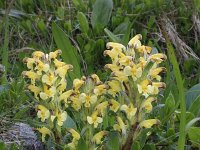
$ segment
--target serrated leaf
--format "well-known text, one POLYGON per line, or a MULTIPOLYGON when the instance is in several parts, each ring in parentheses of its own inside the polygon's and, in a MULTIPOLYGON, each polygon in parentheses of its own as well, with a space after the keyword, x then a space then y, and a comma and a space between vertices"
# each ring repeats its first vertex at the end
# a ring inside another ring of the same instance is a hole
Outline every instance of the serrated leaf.
POLYGON ((58 48, 62 50, 62 55, 61 55, 64 61, 65 62, 73 65, 73 70, 72 74, 70 71, 70 76, 72 79, 81 77, 82 72, 81 74, 80 61, 78 55, 75 48, 72 45, 69 39, 67 34, 55 23, 53 23, 52 26, 53 37, 58 48))
POLYGON ((78 12, 78 13, 77 17, 80 25, 81 30, 83 33, 88 34, 89 29, 89 25, 88 21, 86 17, 82 12, 78 12))
POLYGON ((93 28, 97 30, 97 32, 98 32, 105 27, 108 23, 110 19, 113 7, 113 1, 111 0, 96 0, 95 4, 93 6, 92 14, 91 19, 91 23, 93 28))
POLYGON ((108 36, 112 42, 120 42, 121 41, 120 38, 119 38, 115 35, 109 30, 106 28, 104 30, 105 32, 108 36))

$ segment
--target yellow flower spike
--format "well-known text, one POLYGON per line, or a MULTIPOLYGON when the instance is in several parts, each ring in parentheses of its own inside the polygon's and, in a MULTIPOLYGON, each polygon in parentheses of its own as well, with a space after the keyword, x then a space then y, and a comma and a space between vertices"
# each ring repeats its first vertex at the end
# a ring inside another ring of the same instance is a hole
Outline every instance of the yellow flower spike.
POLYGON ((97 96, 95 95, 86 95, 85 93, 81 93, 79 99, 83 104, 84 102, 84 106, 86 107, 90 107, 90 105, 95 103, 97 100, 97 96))
POLYGON ((147 113, 150 113, 151 112, 153 107, 151 103, 157 99, 153 97, 149 97, 148 99, 144 100, 144 101, 141 105, 140 109, 145 109, 147 113))
POLYGON ((57 124, 60 126, 62 126, 64 121, 67 119, 67 113, 68 112, 64 111, 61 113, 56 114, 57 120, 57 124))
POLYGON ((121 83, 119 81, 115 80, 110 80, 112 81, 108 81, 108 83, 107 83, 109 87, 109 89, 107 90, 109 94, 111 94, 113 96, 117 95, 115 94, 122 90, 121 87, 121 83))
POLYGON ((32 53, 33 58, 44 58, 45 56, 46 55, 42 52, 40 51, 36 51, 32 53))
POLYGON ((141 40, 142 39, 142 35, 140 34, 138 34, 135 36, 129 41, 128 46, 130 48, 138 49, 141 45, 140 39, 141 40))
POLYGON ((147 62, 144 57, 140 57, 139 60, 139 64, 138 62, 137 66, 142 68, 143 70, 145 66, 146 66, 147 62))
POLYGON ((128 76, 132 76, 133 80, 135 81, 138 79, 136 78, 140 78, 142 75, 142 69, 140 66, 138 69, 136 65, 132 65, 134 66, 126 66, 124 69, 124 74, 128 76))
POLYGON ((102 138, 109 133, 106 131, 101 131, 97 133, 93 136, 92 141, 98 145, 102 143, 102 138))
POLYGON ((140 128, 144 127, 145 128, 150 128, 154 125, 156 124, 160 124, 160 121, 157 119, 150 119, 142 121, 139 125, 140 128))
POLYGON ((23 59, 23 62, 27 64, 27 68, 29 69, 33 69, 33 64, 35 63, 35 59, 33 58, 27 58, 27 57, 23 59))
POLYGON ((59 100, 62 101, 63 100, 67 102, 67 99, 72 95, 73 91, 74 90, 69 90, 65 92, 60 95, 59 100))
POLYGON ((36 79, 39 79, 40 76, 34 72, 32 71, 24 71, 23 70, 22 75, 27 77, 31 79, 31 84, 35 84, 36 79))
POLYGON ((114 73, 113 71, 111 75, 115 77, 114 78, 122 82, 127 82, 128 81, 128 77, 127 76, 124 72, 120 71, 114 71, 114 73))
POLYGON ((61 55, 62 53, 63 52, 59 49, 59 50, 54 51, 56 52, 50 52, 49 55, 49 60, 54 59, 55 59, 59 56, 57 55, 61 55))
POLYGON ((161 80, 161 76, 159 76, 159 72, 160 73, 167 70, 166 69, 165 67, 164 67, 157 67, 159 68, 155 68, 150 70, 149 74, 152 78, 153 80, 154 78, 159 81, 161 80))
POLYGON ((97 129, 98 124, 102 123, 103 121, 103 119, 102 118, 98 116, 98 112, 97 111, 93 112, 94 113, 90 116, 87 116, 87 120, 90 125, 92 125, 93 123, 95 129, 96 127, 97 129))
POLYGON ((156 62, 158 64, 162 62, 162 61, 167 59, 167 56, 165 54, 161 53, 158 53, 154 54, 150 56, 149 56, 148 60, 152 60, 156 62))
POLYGON ((40 117, 42 122, 43 122, 50 117, 50 111, 45 107, 41 105, 38 105, 37 107, 38 111, 37 115, 39 119, 40 117))
POLYGON ((128 119, 131 120, 132 120, 135 115, 137 111, 137 108, 134 108, 133 104, 131 104, 133 103, 129 104, 129 106, 125 105, 125 104, 121 106, 120 110, 124 111, 126 114, 128 119))
POLYGON ((52 73, 47 73, 49 74, 44 74, 42 77, 42 82, 45 83, 50 86, 57 80, 57 77, 52 73))
POLYGON ((102 83, 99 78, 96 74, 92 74, 91 77, 96 85, 98 85, 102 83))
POLYGON ((52 133, 48 128, 44 127, 40 128, 37 128, 37 129, 42 135, 42 142, 45 142, 45 138, 47 134, 48 135, 51 136, 52 134, 52 133))
POLYGON ((53 61, 56 67, 57 68, 61 67, 67 64, 65 64, 65 63, 60 61, 56 59, 53 60, 55 61, 53 61))
POLYGON ((72 128, 71 127, 68 131, 71 133, 73 138, 77 140, 81 139, 80 138, 80 135, 77 131, 72 128))
POLYGON ((123 135, 126 135, 127 126, 125 124, 121 118, 122 117, 117 116, 117 120, 118 124, 116 124, 113 126, 114 130, 121 132, 122 132, 123 135))
POLYGON ((77 89, 78 91, 79 89, 85 82, 85 81, 78 79, 74 79, 73 84, 73 86, 76 92, 77 89))
POLYGON ((146 54, 148 53, 149 55, 151 53, 152 49, 151 47, 142 45, 143 46, 141 46, 136 50, 141 53, 146 54))
POLYGON ((34 85, 29 85, 27 88, 32 92, 34 93, 34 97, 37 99, 39 97, 37 97, 41 90, 40 88, 34 85))
POLYGON ((65 78, 66 74, 68 71, 68 70, 72 70, 73 68, 73 66, 68 64, 67 65, 63 65, 65 66, 60 67, 57 69, 56 69, 55 73, 61 77, 61 78, 65 78))
POLYGON ((140 84, 137 84, 138 90, 139 93, 145 96, 146 99, 149 95, 150 94, 152 94, 154 90, 154 87, 150 85, 150 81, 146 79, 147 80, 143 80, 140 84))
POLYGON ((104 116, 107 108, 108 106, 108 101, 103 101, 105 102, 102 102, 95 107, 95 109, 99 114, 100 112, 101 116, 104 116))
POLYGON ((106 89, 108 89, 108 86, 104 84, 103 84, 96 86, 94 90, 94 94, 96 94, 98 96, 103 94, 106 93, 106 89))
POLYGON ((120 106, 120 103, 113 99, 110 100, 110 103, 109 107, 110 105, 110 110, 115 111, 113 112, 117 112, 120 106))
POLYGON ((50 93, 49 89, 47 85, 44 85, 44 91, 42 92, 40 92, 40 98, 43 100, 45 100, 49 98, 50 93))
POLYGON ((152 85, 153 89, 152 94, 158 94, 159 92, 159 88, 165 88, 166 86, 167 85, 163 82, 152 82, 152 85))

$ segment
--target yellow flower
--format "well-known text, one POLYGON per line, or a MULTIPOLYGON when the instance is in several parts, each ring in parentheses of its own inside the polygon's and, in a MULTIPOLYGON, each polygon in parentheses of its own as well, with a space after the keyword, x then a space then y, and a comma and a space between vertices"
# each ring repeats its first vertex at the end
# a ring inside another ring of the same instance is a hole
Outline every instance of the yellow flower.
POLYGON ((42 77, 42 82, 48 84, 46 85, 50 85, 50 86, 57 80, 57 76, 56 78, 55 75, 52 73, 48 73, 50 74, 44 74, 42 77))
POLYGON ((125 50, 127 48, 125 46, 119 43, 112 42, 108 42, 106 45, 107 48, 109 49, 114 48, 118 48, 120 52, 120 50, 125 50))
POLYGON ((114 78, 122 82, 127 82, 128 80, 127 74, 126 76, 125 73, 121 71, 116 71, 111 74, 115 77, 114 78))
POLYGON ((59 99, 60 101, 64 100, 66 103, 68 99, 73 92, 73 90, 69 90, 65 92, 60 95, 59 99))
POLYGON ((142 69, 140 66, 138 69, 136 65, 132 65, 134 66, 126 66, 124 69, 124 74, 128 76, 132 76, 133 80, 136 81, 138 77, 139 78, 140 78, 142 74, 142 69))
MULTIPOLYGON (((121 47, 113 47, 113 49, 111 50, 105 50, 104 53, 105 57, 107 54, 111 59, 113 62, 114 63, 116 63, 117 62, 119 57, 121 57, 125 56, 122 52, 122 51, 121 47)), ((117 44, 119 44, 118 42, 117 44)))
POLYGON ((23 71, 22 74, 23 75, 31 79, 31 84, 35 84, 35 80, 38 79, 39 79, 39 75, 32 71, 23 71))
POLYGON ((100 117, 98 117, 98 112, 97 111, 93 112, 93 113, 90 118, 90 116, 87 116, 87 119, 88 123, 92 125, 93 124, 94 124, 94 128, 97 128, 98 124, 102 123, 103 121, 104 120, 100 117))
POLYGON ((31 58, 24 58, 23 61, 24 63, 28 63, 27 64, 28 69, 33 69, 33 64, 35 63, 35 59, 31 58))
POLYGON ((86 107, 90 107, 90 105, 95 103, 97 100, 97 96, 93 94, 94 95, 86 95, 85 93, 81 93, 79 99, 83 104, 84 102, 84 106, 86 107))
POLYGON ((44 91, 39 93, 41 94, 40 95, 41 99, 45 100, 51 97, 52 98, 55 96, 56 92, 56 87, 53 86, 48 89, 48 86, 44 85, 44 91))
POLYGON ((77 112, 80 108, 81 110, 82 103, 77 96, 73 96, 71 97, 70 98, 71 102, 72 100, 72 105, 71 105, 77 112))
POLYGON ((115 80, 110 80, 112 81, 108 81, 108 83, 109 89, 107 90, 109 94, 110 94, 115 97, 116 93, 120 92, 122 90, 121 87, 121 83, 119 81, 115 80))
POLYGON ((120 70, 120 66, 113 64, 106 64, 105 67, 106 70, 107 68, 114 72, 115 71, 119 71, 120 70))
POLYGON ((49 64, 46 64, 39 60, 36 60, 36 65, 35 70, 37 70, 37 74, 40 75, 42 75, 42 71, 46 72, 49 71, 49 67, 50 69, 49 64))
POLYGON ((65 111, 61 113, 58 113, 57 116, 57 124, 60 126, 62 126, 64 121, 67 119, 67 112, 65 111))
POLYGON ((144 100, 145 101, 141 104, 141 108, 139 109, 143 109, 144 108, 147 112, 147 113, 151 112, 153 107, 151 103, 156 100, 155 99, 154 97, 149 97, 148 99, 144 100))
POLYGON ((78 148, 76 148, 78 144, 78 141, 75 139, 73 139, 72 142, 67 144, 70 148, 70 150, 76 150, 78 148))
POLYGON ((55 73, 61 77, 61 78, 65 78, 66 74, 68 71, 69 70, 70 70, 74 67, 71 65, 67 65, 69 64, 65 65, 61 67, 60 67, 57 69, 56 69, 55 73))
POLYGON ((45 107, 41 105, 38 105, 37 107, 38 111, 37 115, 39 119, 40 117, 42 122, 43 122, 50 117, 50 111, 45 107))
POLYGON ((65 63, 60 61, 56 59, 53 60, 55 61, 53 61, 56 67, 57 68, 61 67, 67 64, 65 64, 65 63))
POLYGON ((142 35, 140 34, 138 34, 132 38, 129 42, 128 44, 128 48, 139 49, 137 48, 141 47, 141 43, 140 40, 142 39, 142 35))
POLYGON ((150 120, 146 120, 142 121, 139 125, 141 129, 143 127, 146 128, 151 128, 153 125, 158 124, 161 122, 157 119, 148 119, 150 120))
POLYGON ((65 78, 63 78, 60 80, 59 87, 58 85, 57 90, 61 93, 65 90, 67 86, 67 82, 65 78))
POLYGON ((101 114, 103 117, 105 114, 106 110, 108 106, 108 101, 105 101, 99 104, 95 107, 95 110, 101 114))
POLYGON ((137 111, 137 108, 134 108, 133 104, 131 104, 133 103, 129 104, 129 106, 125 105, 125 104, 121 106, 120 110, 124 111, 126 114, 128 119, 131 120, 132 120, 135 115, 137 111))
POLYGON ((97 145, 102 143, 102 138, 109 133, 106 131, 101 131, 97 133, 93 136, 92 141, 96 143, 97 145))
POLYGON ((95 84, 96 85, 101 84, 101 82, 99 78, 96 74, 92 74, 91 77, 93 80, 95 84))
POLYGON ((103 94, 106 93, 107 85, 103 84, 96 86, 94 90, 94 93, 98 96, 103 94))
POLYGON ((29 90, 34 93, 34 97, 37 99, 39 97, 37 97, 41 90, 40 88, 34 85, 31 85, 31 83, 28 87, 29 90))
POLYGON ((46 55, 42 52, 40 51, 36 51, 32 53, 33 58, 44 58, 45 56, 46 55))
POLYGON ((62 51, 61 50, 57 50, 54 52, 50 52, 49 55, 49 60, 54 59, 58 57, 58 55, 61 55, 62 51))
POLYGON ((154 54, 150 56, 149 56, 148 60, 152 60, 156 62, 158 64, 162 62, 162 61, 167 59, 167 56, 165 54, 159 53, 155 53, 157 54, 154 54))
POLYGON ((117 120, 118 124, 116 124, 113 126, 114 130, 116 130, 120 132, 122 132, 123 135, 126 135, 127 126, 125 124, 121 118, 122 117, 117 116, 117 120))
POLYGON ((131 56, 125 56, 121 58, 119 58, 119 64, 122 66, 128 66, 133 64, 133 57, 131 56))
POLYGON ((52 134, 52 133, 48 128, 44 127, 40 128, 37 128, 37 129, 42 135, 42 142, 45 142, 45 138, 47 134, 48 135, 51 136, 52 134))
POLYGON ((151 69, 149 73, 149 74, 152 78, 153 80, 154 78, 159 81, 161 80, 161 76, 160 78, 159 73, 161 73, 161 72, 166 70, 166 68, 164 67, 160 67, 152 69, 151 69))
POLYGON ((79 89, 85 82, 82 80, 78 79, 74 79, 73 84, 73 88, 74 86, 75 91, 79 89))
POLYGON ((115 111, 113 112, 117 112, 120 106, 119 102, 115 101, 117 100, 112 99, 111 98, 110 103, 109 107, 110 105, 110 110, 115 111))
POLYGON ((143 46, 141 46, 136 50, 141 53, 146 54, 148 53, 149 55, 151 53, 152 49, 151 47, 142 45, 143 46))
POLYGON ((80 134, 72 128, 71 127, 68 131, 72 134, 73 139, 79 140, 80 138, 80 134))
POLYGON ((139 64, 138 62, 137 66, 142 68, 142 70, 143 70, 147 63, 147 62, 144 57, 140 57, 139 60, 139 64))
POLYGON ((163 82, 152 82, 152 85, 153 89, 152 94, 158 94, 159 92, 159 88, 165 88, 166 86, 167 85, 163 82))
POLYGON ((147 80, 143 80, 140 84, 138 84, 137 83, 138 91, 141 95, 141 92, 145 97, 146 98, 150 95, 148 94, 152 94, 154 90, 154 88, 151 84, 150 86, 150 81, 146 79, 147 80))

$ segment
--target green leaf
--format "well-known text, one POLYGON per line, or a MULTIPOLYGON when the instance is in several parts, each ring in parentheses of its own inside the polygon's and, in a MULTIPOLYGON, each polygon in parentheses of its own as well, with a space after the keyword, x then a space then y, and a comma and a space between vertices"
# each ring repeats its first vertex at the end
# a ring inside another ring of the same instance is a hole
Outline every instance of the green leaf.
POLYGON ((188 122, 186 126, 186 131, 190 129, 196 122, 200 121, 200 117, 196 118, 195 118, 188 122))
POLYGON ((110 132, 107 137, 107 140, 105 145, 106 149, 107 150, 119 150, 120 148, 119 133, 117 132, 110 132))
POLYGON ((189 111, 193 113, 195 116, 199 116, 200 114, 200 96, 196 98, 193 102, 189 108, 189 111))
POLYGON ((93 9, 91 19, 91 23, 93 28, 97 30, 97 32, 101 31, 108 23, 110 19, 113 7, 113 1, 111 0, 96 0, 95 4, 93 5, 93 9))
POLYGON ((89 26, 88 21, 86 17, 82 12, 78 12, 78 13, 77 17, 80 24, 80 27, 83 33, 88 34, 89 28, 89 26))
POLYGON ((105 32, 108 36, 112 42, 120 42, 121 40, 109 30, 106 28, 104 30, 105 32))
POLYGON ((87 146, 86 142, 82 139, 84 138, 80 138, 78 143, 77 150, 88 150, 88 146, 90 145, 87 146))
POLYGON ((72 0, 73 3, 77 10, 85 12, 86 11, 86 7, 83 0, 72 0))
POLYGON ((140 143, 137 141, 135 142, 131 145, 131 150, 141 150, 140 143))
POLYGON ((63 122, 63 126, 61 127, 66 128, 72 128, 76 130, 77 130, 77 128, 76 124, 73 119, 69 116, 68 116, 66 120, 63 122))
POLYGON ((6 146, 4 142, 2 141, 0 141, 0 150, 6 150, 6 146))
POLYGON ((144 150, 156 150, 155 144, 146 144, 143 149, 144 150))
POLYGON ((188 134, 189 138, 193 141, 199 141, 200 143, 200 128, 198 127, 190 127, 189 131, 188 129, 188 134))
POLYGON ((72 45, 69 39, 67 34, 55 23, 53 23, 52 26, 53 37, 56 43, 58 48, 62 50, 62 55, 61 55, 64 61, 65 62, 73 65, 73 73, 70 72, 70 76, 72 79, 81 77, 82 72, 81 74, 80 61, 78 55, 75 48, 72 45))
POLYGON ((200 96, 200 83, 195 85, 187 91, 186 96, 186 104, 187 108, 191 108, 190 107, 192 104, 197 98, 198 97, 200 96))
POLYGON ((127 29, 126 27, 126 31, 124 35, 122 40, 122 44, 127 45, 130 39, 129 40, 130 37, 132 25, 133 24, 129 23, 127 29))
POLYGON ((164 113, 166 115, 170 114, 173 110, 174 111, 175 106, 175 102, 174 97, 171 92, 170 94, 169 92, 169 94, 165 102, 164 113))

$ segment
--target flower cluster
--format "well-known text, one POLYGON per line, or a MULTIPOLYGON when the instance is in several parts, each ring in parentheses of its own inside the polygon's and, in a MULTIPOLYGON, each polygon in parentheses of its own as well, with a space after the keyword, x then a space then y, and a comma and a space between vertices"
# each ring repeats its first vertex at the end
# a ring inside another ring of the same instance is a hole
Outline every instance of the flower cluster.
POLYGON ((111 63, 105 65, 105 68, 110 70, 111 74, 108 80, 103 83, 95 73, 88 77, 83 76, 81 79, 74 79, 72 87, 67 87, 66 74, 67 76, 68 71, 72 70, 72 66, 61 61, 58 58, 62 51, 59 50, 45 54, 39 51, 34 52, 32 58, 25 58, 24 61, 27 65, 29 71, 24 71, 23 75, 29 79, 29 84, 27 88, 32 92, 37 102, 37 116, 45 125, 37 130, 42 133, 42 141, 45 141, 46 135, 59 139, 62 139, 68 133, 71 138, 66 141, 64 140, 59 140, 58 143, 75 150, 81 137, 91 149, 103 146, 105 137, 111 132, 119 132, 122 138, 121 145, 126 145, 127 142, 138 137, 142 128, 151 128, 154 124, 158 124, 160 120, 154 119, 147 119, 147 113, 151 112, 153 108, 152 104, 156 99, 160 89, 165 87, 165 83, 161 82, 161 78, 160 73, 166 70, 164 67, 159 67, 160 63, 166 59, 166 55, 159 53, 152 54, 152 48, 147 46, 142 45, 140 41, 142 37, 138 34, 130 40, 127 47, 118 43, 109 42, 107 45, 108 50, 104 50, 104 55, 111 57, 111 63), (79 128, 61 128, 67 120, 69 116, 79 128))

